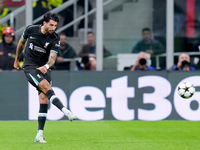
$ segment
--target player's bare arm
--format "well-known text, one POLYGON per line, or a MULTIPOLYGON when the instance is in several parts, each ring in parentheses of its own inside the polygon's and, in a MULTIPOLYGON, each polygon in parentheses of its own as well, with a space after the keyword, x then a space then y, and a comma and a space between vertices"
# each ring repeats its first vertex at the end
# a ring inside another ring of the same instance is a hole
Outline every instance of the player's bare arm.
POLYGON ((22 52, 24 48, 25 44, 26 40, 25 42, 21 37, 20 39, 17 47, 15 60, 14 64, 14 68, 19 69, 20 67, 19 59, 22 52))
POLYGON ((35 68, 38 70, 42 72, 43 74, 47 73, 47 70, 52 67, 54 66, 57 56, 57 53, 53 51, 50 52, 49 60, 46 65, 42 66, 38 68, 35 68))

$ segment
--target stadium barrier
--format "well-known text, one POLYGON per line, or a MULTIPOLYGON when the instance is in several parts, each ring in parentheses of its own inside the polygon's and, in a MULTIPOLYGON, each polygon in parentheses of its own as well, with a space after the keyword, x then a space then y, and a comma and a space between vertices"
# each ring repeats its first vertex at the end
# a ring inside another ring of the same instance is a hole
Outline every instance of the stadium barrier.
MULTIPOLYGON (((121 121, 136 120, 152 121, 163 120, 181 120, 200 121, 200 110, 199 106, 200 102, 200 94, 199 90, 200 84, 200 71, 185 72, 173 71, 148 71, 144 72, 118 71, 75 71, 71 72, 67 71, 52 71, 53 89, 57 95, 68 108, 76 114, 79 120, 93 121, 98 120, 123 120, 121 121), (197 90, 191 99, 182 99, 177 92, 177 86, 183 81, 188 81, 192 83, 197 90)), ((38 106, 38 100, 37 91, 27 81, 23 72, 21 71, 16 72, 4 71, 0 73, 1 82, 0 87, 0 98, 1 102, 0 109, 0 120, 37 120, 38 106)), ((66 119, 62 113, 54 106, 50 103, 47 119, 50 120, 64 120, 66 119)))

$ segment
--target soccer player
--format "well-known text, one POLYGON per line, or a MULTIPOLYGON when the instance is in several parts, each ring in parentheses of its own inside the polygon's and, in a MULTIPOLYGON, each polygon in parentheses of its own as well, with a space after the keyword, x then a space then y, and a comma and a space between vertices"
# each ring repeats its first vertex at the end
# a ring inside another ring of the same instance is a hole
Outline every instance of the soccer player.
POLYGON ((43 24, 41 25, 31 25, 27 26, 22 35, 18 43, 14 65, 15 68, 18 69, 20 68, 19 59, 24 47, 24 57, 23 70, 27 79, 38 91, 39 95, 40 107, 38 117, 38 130, 37 134, 35 138, 35 142, 46 143, 43 137, 43 130, 45 125, 48 107, 48 100, 64 113, 71 122, 77 117, 73 113, 66 108, 55 94, 51 86, 51 68, 54 64, 56 60, 57 54, 60 44, 59 37, 55 31, 59 22, 59 17, 55 14, 50 12, 44 13, 43 24))

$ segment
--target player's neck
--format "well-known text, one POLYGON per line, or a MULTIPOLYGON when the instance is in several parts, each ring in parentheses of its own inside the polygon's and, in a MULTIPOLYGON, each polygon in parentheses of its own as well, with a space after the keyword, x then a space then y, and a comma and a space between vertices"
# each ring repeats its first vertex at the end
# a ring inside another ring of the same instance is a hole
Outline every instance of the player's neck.
POLYGON ((41 26, 41 33, 47 35, 48 34, 45 30, 44 26, 41 26))

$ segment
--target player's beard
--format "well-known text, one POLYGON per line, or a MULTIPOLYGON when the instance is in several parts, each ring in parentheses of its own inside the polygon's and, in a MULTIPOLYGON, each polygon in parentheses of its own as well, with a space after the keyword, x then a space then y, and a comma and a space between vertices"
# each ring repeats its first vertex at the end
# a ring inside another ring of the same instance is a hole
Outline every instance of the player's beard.
POLYGON ((54 30, 49 30, 49 28, 46 28, 45 30, 47 35, 48 34, 53 34, 54 32, 54 30))
POLYGON ((53 34, 54 32, 54 30, 48 30, 49 34, 53 34))

